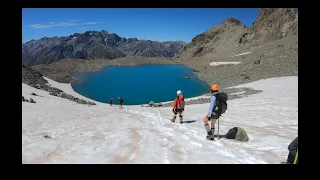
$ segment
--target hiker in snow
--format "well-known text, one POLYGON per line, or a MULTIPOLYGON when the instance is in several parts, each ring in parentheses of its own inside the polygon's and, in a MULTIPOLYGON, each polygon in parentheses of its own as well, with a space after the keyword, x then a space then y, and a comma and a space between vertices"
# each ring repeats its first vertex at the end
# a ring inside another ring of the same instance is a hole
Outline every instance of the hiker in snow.
POLYGON ((211 90, 211 99, 209 109, 207 114, 205 118, 204 119, 204 123, 207 134, 206 138, 209 140, 214 140, 214 136, 215 126, 216 121, 221 115, 221 114, 225 112, 227 108, 227 104, 226 102, 228 98, 227 94, 225 93, 218 93, 219 89, 218 85, 217 84, 213 84, 211 87, 210 92, 211 90), (211 130, 210 127, 208 121, 211 121, 211 130))
POLYGON ((175 122, 176 116, 179 112, 180 123, 183 123, 183 113, 185 104, 184 99, 184 97, 181 91, 179 89, 177 92, 177 96, 175 100, 174 99, 174 103, 172 111, 174 113, 173 117, 174 118, 170 120, 173 122, 175 122))
POLYGON ((110 105, 111 107, 113 103, 113 98, 111 98, 109 103, 110 105))
POLYGON ((297 137, 289 144, 288 148, 289 152, 287 159, 287 162, 283 163, 285 164, 298 164, 298 137, 297 137), (296 158, 296 162, 294 163, 294 162, 296 158))
POLYGON ((119 108, 122 109, 123 109, 122 104, 123 106, 123 102, 122 98, 118 97, 119 108))

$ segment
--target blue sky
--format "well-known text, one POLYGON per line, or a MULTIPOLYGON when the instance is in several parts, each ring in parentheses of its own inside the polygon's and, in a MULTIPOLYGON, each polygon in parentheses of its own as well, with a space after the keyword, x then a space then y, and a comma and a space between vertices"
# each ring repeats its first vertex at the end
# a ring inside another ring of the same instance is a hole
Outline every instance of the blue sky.
POLYGON ((24 8, 22 11, 22 43, 35 39, 39 39, 43 37, 64 36, 72 35, 77 32, 81 33, 90 30, 96 30, 98 31, 105 30, 111 33, 115 33, 122 37, 143 39, 159 41, 168 41, 181 40, 189 43, 193 37, 222 22, 231 16, 238 19, 248 27, 250 27, 257 17, 259 9, 257 8, 168 8, 103 8, 105 9, 89 8, 82 9, 74 8, 52 8, 48 9, 44 8, 24 8))

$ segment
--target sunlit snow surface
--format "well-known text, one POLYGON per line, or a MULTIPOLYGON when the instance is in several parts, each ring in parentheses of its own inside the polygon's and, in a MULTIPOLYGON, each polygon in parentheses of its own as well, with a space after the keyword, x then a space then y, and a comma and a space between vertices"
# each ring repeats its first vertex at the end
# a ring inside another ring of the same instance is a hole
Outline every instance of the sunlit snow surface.
MULTIPOLYGON (((22 95, 26 98, 33 98, 37 104, 22 102, 22 163, 140 163, 158 163, 162 164, 175 163, 203 163, 218 164, 222 163, 243 164, 267 164, 285 161, 288 153, 287 146, 297 136, 298 126, 298 77, 294 77, 283 77, 262 80, 234 87, 250 87, 264 92, 239 99, 229 100, 227 112, 220 119, 220 127, 219 134, 225 134, 231 128, 238 126, 245 129, 250 139, 248 142, 240 142, 223 138, 216 141, 209 141, 205 139, 206 133, 203 123, 203 118, 206 114, 209 104, 186 105, 183 121, 196 121, 191 123, 179 124, 178 118, 175 124, 169 121, 172 116, 171 107, 163 108, 155 108, 135 106, 124 106, 124 109, 96 102, 98 106, 91 106, 78 104, 65 99, 49 95, 48 92, 36 89, 22 83, 22 95), (31 96, 32 91, 41 96, 31 96), (52 138, 44 138, 45 134, 52 138)), ((84 98, 72 90, 70 84, 58 83, 46 78, 51 85, 77 97, 84 98)))

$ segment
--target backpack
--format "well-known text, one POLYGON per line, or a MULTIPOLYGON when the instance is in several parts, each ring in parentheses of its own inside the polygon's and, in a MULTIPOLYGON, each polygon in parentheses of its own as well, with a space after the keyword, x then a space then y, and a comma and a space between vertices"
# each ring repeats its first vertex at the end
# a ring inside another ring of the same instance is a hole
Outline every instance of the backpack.
POLYGON ((178 99, 177 107, 175 108, 180 109, 184 109, 185 105, 184 96, 182 95, 180 95, 177 97, 178 99))
POLYGON ((227 109, 227 105, 228 95, 225 93, 217 93, 216 95, 215 93, 216 101, 216 108, 214 110, 215 113, 219 115, 224 114, 227 109))
POLYGON ((231 128, 226 135, 226 138, 229 139, 235 139, 236 137, 237 131, 238 131, 237 127, 233 127, 235 128, 231 128))
POLYGON ((245 142, 249 141, 249 138, 246 132, 243 128, 239 127, 232 127, 234 128, 230 129, 226 135, 226 138, 229 139, 233 139, 239 141, 245 142))

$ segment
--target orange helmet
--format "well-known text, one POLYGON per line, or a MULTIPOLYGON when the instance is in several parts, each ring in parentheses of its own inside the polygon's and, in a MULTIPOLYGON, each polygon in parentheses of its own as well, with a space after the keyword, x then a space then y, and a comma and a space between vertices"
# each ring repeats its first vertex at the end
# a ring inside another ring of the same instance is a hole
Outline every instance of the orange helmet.
POLYGON ((219 88, 217 84, 213 84, 211 87, 212 90, 217 91, 219 90, 219 88))

